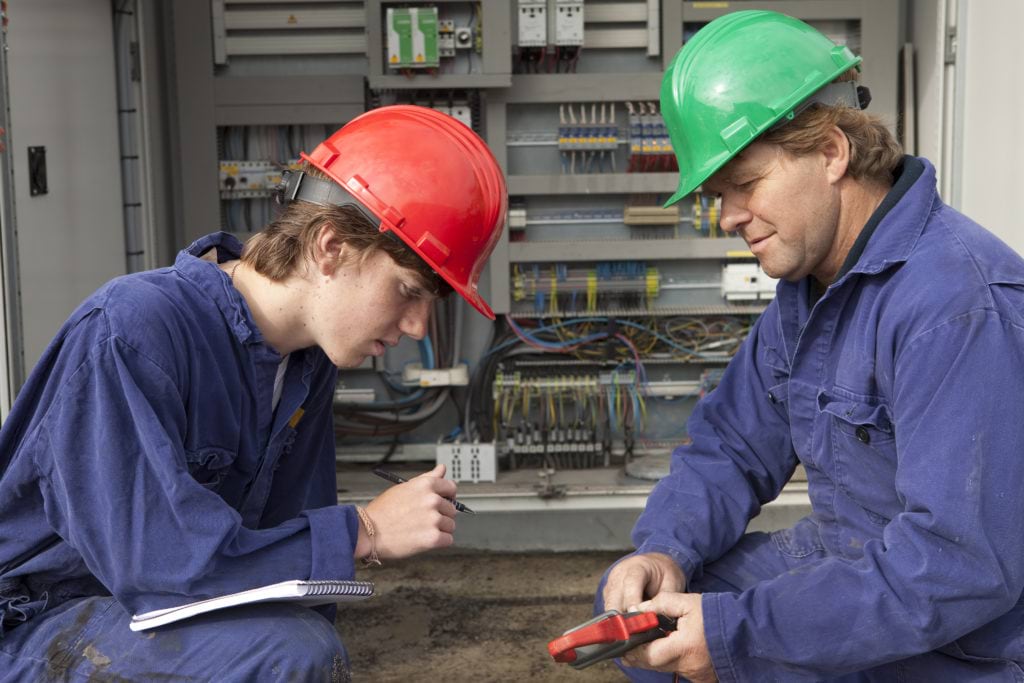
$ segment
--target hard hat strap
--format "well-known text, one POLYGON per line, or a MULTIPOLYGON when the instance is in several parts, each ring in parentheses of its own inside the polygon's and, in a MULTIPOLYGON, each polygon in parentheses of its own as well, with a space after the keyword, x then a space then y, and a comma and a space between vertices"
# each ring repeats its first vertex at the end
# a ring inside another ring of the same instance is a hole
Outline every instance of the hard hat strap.
MULTIPOLYGON (((282 175, 282 181, 275 191, 276 202, 286 207, 291 201, 299 200, 325 206, 348 206, 356 209, 379 230, 382 220, 371 213, 350 193, 338 184, 312 177, 301 171, 285 170, 282 175)), ((384 234, 421 261, 424 265, 436 278, 435 293, 440 296, 446 296, 451 290, 451 286, 393 231, 389 229, 384 231, 384 234)))
POLYGON ((859 85, 854 81, 832 82, 821 88, 795 107, 791 113, 785 116, 770 128, 769 131, 774 131, 786 124, 812 105, 819 104, 827 106, 844 106, 854 109, 863 110, 867 108, 871 100, 870 90, 865 86, 859 85))
POLYGON ((284 170, 281 182, 275 190, 275 200, 284 207, 296 200, 305 201, 324 206, 338 206, 351 207, 357 210, 373 225, 379 229, 382 220, 374 215, 343 187, 332 181, 327 181, 312 177, 301 171, 284 170))

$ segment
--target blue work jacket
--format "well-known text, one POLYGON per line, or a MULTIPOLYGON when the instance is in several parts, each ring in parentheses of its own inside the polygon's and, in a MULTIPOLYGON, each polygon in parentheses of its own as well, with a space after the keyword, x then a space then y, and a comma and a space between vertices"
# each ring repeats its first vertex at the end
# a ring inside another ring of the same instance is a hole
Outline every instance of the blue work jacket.
POLYGON ((716 389, 698 404, 688 424, 693 443, 674 451, 671 473, 655 487, 633 533, 639 552, 664 552, 677 560, 690 579, 733 546, 762 506, 777 497, 799 462, 807 469, 811 516, 776 538, 793 557, 824 551, 824 558, 735 594, 709 592, 702 600, 705 634, 719 680, 784 680, 797 674, 824 678, 940 649, 953 657, 1024 661, 1024 377, 1024 261, 996 237, 943 203, 936 192, 934 167, 925 160, 907 156, 900 176, 836 279, 815 302, 809 281, 783 282, 716 389))
POLYGON ((176 258, 175 266, 116 278, 87 299, 64 324, 23 387, 0 434, 0 634, 72 597, 110 593, 130 612, 140 612, 289 579, 351 578, 358 521, 352 507, 337 507, 332 403, 337 371, 318 347, 292 352, 277 410, 272 410, 273 380, 282 357, 264 341, 244 300, 215 262, 238 258, 242 245, 230 235, 219 233, 199 239, 176 258))

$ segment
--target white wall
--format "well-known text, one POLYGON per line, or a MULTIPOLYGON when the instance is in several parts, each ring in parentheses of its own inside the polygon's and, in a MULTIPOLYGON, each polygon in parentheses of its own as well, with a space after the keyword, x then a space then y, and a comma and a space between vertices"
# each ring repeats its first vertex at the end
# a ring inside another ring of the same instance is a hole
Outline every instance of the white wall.
POLYGON ((81 300, 109 278, 124 272, 125 264, 116 102, 112 15, 110 0, 32 0, 8 3, 8 60, 17 229, 26 370, 30 370, 61 323, 81 300), (49 194, 33 197, 29 194, 27 147, 46 146, 49 194))
POLYGON ((953 201, 960 210, 997 234, 1020 253, 1024 254, 1024 220, 1019 205, 1024 196, 1024 171, 1021 164, 1024 154, 1024 55, 1020 48, 1021 31, 1024 26, 1024 3, 1019 0, 960 0, 959 27, 960 42, 957 66, 963 70, 962 91, 958 96, 962 114, 962 135, 956 140, 958 163, 953 201))

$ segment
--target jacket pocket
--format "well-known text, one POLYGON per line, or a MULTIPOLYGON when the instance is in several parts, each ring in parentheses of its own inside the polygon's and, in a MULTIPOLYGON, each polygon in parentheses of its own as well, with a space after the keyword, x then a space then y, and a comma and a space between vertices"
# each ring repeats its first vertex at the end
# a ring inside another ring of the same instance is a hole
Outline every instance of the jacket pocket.
POLYGON ((831 462, 822 464, 832 469, 838 488, 863 509, 871 522, 882 527, 902 509, 895 490, 897 459, 895 429, 890 408, 885 402, 876 399, 854 398, 822 392, 818 396, 819 410, 828 417, 826 447, 830 452, 831 462))

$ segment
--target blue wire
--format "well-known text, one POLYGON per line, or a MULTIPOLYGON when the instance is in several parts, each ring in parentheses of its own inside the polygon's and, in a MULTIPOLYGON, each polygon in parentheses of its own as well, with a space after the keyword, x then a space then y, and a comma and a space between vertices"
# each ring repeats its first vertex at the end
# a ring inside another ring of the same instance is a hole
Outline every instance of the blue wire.
POLYGON ((429 334, 422 339, 418 341, 422 366, 428 369, 434 369, 434 357, 432 345, 429 334))

